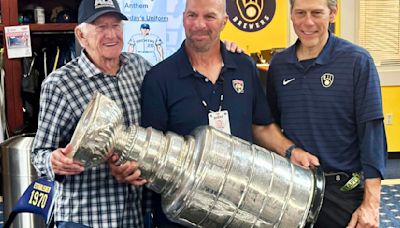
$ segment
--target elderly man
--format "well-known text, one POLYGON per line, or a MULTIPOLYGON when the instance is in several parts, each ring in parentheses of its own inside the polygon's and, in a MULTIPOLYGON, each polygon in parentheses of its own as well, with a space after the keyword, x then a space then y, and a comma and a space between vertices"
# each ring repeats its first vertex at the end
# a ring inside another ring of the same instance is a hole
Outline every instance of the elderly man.
POLYGON ((372 58, 366 50, 340 38, 329 32, 329 24, 334 22, 337 11, 337 0, 291 0, 291 18, 294 29, 299 38, 295 44, 284 51, 275 55, 271 63, 268 74, 267 91, 270 105, 276 119, 284 130, 285 134, 299 146, 309 151, 318 157, 326 177, 326 186, 323 205, 315 227, 379 227, 380 183, 384 172, 386 155, 386 141, 384 128, 379 79, 377 71, 372 58))
MULTIPOLYGON (((220 40, 220 34, 227 21, 225 0, 188 0, 183 15, 183 22, 186 35, 186 39, 179 50, 171 56, 151 69, 145 77, 142 88, 142 123, 144 127, 151 126, 162 131, 171 131, 183 135, 189 134, 192 130, 201 125, 211 125, 221 130, 251 142, 255 142, 284 156, 285 154, 297 164, 307 167, 318 164, 317 158, 297 147, 281 133, 280 128, 274 124, 258 78, 258 72, 255 64, 248 55, 227 52, 220 40)), ((159 207, 155 209, 156 226, 163 227, 175 226, 167 223, 159 207)))
MULTIPOLYGON (((77 162, 68 157, 73 145, 67 145, 86 106, 95 92, 99 91, 115 101, 123 112, 125 126, 138 124, 140 115, 139 92, 143 77, 150 68, 150 64, 143 58, 136 54, 121 53, 123 45, 123 26, 122 21, 127 19, 120 11, 116 0, 111 1, 83 0, 79 8, 78 25, 75 30, 75 36, 83 48, 80 56, 48 76, 43 83, 40 98, 40 108, 38 128, 34 143, 32 155, 32 161, 40 176, 44 176, 61 181, 60 197, 56 203, 55 221, 58 227, 143 227, 143 215, 141 207, 142 188, 134 186, 128 183, 120 183, 111 175, 109 164, 105 163, 95 168, 85 169, 77 162)), ((129 174, 126 179, 137 185, 143 185, 146 181, 137 179, 141 172, 137 171, 129 174)), ((135 167, 135 162, 131 162, 123 165, 135 167)))

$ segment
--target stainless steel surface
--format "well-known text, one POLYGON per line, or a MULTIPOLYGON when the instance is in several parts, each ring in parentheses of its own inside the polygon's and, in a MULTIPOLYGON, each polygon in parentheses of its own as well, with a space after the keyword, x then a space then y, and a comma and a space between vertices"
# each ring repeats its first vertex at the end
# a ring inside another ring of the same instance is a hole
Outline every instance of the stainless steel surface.
POLYGON ((151 182, 147 186, 162 195, 164 210, 169 218, 187 226, 214 227, 303 227, 307 221, 312 223, 316 218, 321 206, 324 186, 324 179, 321 172, 315 172, 298 167, 292 164, 285 158, 233 136, 226 134, 208 126, 198 127, 191 136, 182 137, 170 132, 165 135, 151 128, 145 129, 135 126, 131 126, 127 129, 123 129, 121 123, 122 115, 115 103, 107 97, 97 94, 87 107, 80 121, 71 141, 76 151, 74 157, 89 166, 95 165, 107 158, 112 150, 120 155, 120 163, 129 160, 137 160, 142 172, 142 176, 151 182))
MULTIPOLYGON (((34 168, 31 164, 30 157, 34 136, 32 133, 27 135, 16 136, 7 140, 1 144, 2 162, 3 182, 4 218, 7 219, 17 201, 22 195, 31 182, 35 180, 37 176, 34 168)), ((17 228, 22 228, 45 227, 45 223, 41 217, 26 213, 17 215, 11 227, 17 228)))

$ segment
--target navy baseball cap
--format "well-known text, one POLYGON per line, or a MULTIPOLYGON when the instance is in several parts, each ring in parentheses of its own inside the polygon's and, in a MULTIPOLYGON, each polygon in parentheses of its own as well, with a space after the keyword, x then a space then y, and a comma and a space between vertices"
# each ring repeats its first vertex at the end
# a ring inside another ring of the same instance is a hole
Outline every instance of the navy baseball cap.
POLYGON ((114 13, 121 17, 122 20, 128 20, 128 18, 123 14, 122 14, 118 4, 116 0, 82 0, 78 11, 78 24, 80 24, 84 22, 89 23, 93 22, 94 21, 99 17, 107 13, 114 13))
POLYGON ((142 24, 141 24, 140 28, 143 29, 150 29, 150 25, 146 23, 142 24))

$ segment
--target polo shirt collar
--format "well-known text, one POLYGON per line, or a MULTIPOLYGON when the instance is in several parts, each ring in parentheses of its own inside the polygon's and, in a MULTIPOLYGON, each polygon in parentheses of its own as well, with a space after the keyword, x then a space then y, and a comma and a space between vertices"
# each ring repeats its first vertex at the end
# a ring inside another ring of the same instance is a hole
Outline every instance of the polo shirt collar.
POLYGON ((337 39, 336 36, 329 31, 329 36, 327 42, 319 55, 316 60, 316 63, 322 65, 329 63, 331 61, 330 57, 331 59, 330 52, 331 54, 334 47, 334 45, 337 39))
POLYGON ((232 69, 236 69, 238 67, 233 57, 234 55, 233 53, 229 53, 229 52, 226 48, 224 44, 221 41, 221 47, 220 49, 224 65, 224 67, 232 69))
POLYGON ((190 75, 194 73, 193 68, 191 65, 188 57, 185 50, 185 41, 183 41, 180 48, 177 52, 177 58, 178 60, 176 64, 177 64, 177 68, 179 69, 179 77, 185 77, 190 75))
MULTIPOLYGON (((322 65, 327 64, 330 60, 330 53, 331 53, 335 43, 337 39, 337 37, 329 31, 329 36, 327 42, 323 48, 321 52, 318 56, 315 62, 316 63, 322 65)), ((289 46, 289 51, 290 55, 287 62, 296 64, 298 61, 298 59, 296 53, 296 49, 299 44, 300 44, 300 40, 298 39, 297 39, 295 44, 290 47, 289 46)))
POLYGON ((298 59, 296 53, 296 49, 297 47, 300 42, 300 41, 298 38, 297 41, 291 46, 290 46, 288 50, 289 56, 287 56, 287 59, 288 63, 295 64, 296 64, 298 63, 298 59))
MULTIPOLYGON (((177 56, 178 60, 177 62, 179 70, 179 77, 183 78, 191 75, 195 72, 189 60, 189 58, 185 50, 185 41, 183 41, 180 48, 177 52, 177 56)), ((220 50, 223 61, 223 68, 233 68, 233 69, 237 68, 237 64, 236 63, 232 57, 228 52, 225 47, 225 46, 221 41, 220 50)))

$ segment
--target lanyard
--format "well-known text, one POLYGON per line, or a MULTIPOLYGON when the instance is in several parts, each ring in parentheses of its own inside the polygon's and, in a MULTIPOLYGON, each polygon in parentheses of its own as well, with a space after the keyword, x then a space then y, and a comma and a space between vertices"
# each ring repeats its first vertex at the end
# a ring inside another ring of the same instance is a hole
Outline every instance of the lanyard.
MULTIPOLYGON (((200 90, 197 84, 196 85, 196 80, 193 80, 195 90, 198 96, 201 98, 201 102, 203 106, 206 110, 207 111, 211 113, 216 111, 209 110, 207 102, 203 98, 201 95, 200 90)), ((223 102, 224 96, 223 97, 224 80, 222 80, 222 85, 220 98, 220 102, 219 107, 217 111, 221 111, 222 109, 223 102)), ((193 67, 195 74, 201 74, 197 72, 193 67)))

